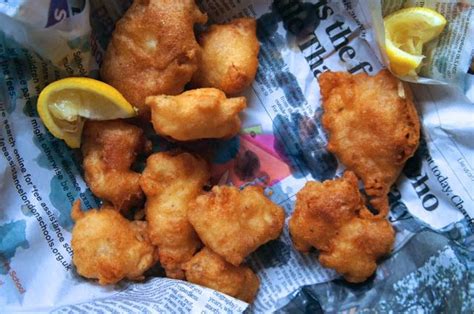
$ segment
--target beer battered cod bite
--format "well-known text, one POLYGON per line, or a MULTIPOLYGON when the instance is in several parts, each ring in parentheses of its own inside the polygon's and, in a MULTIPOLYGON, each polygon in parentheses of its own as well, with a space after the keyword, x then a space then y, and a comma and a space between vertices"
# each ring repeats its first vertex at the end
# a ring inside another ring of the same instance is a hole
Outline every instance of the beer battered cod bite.
POLYGON ((258 64, 258 56, 260 45, 256 33, 256 20, 252 18, 239 18, 233 20, 227 24, 221 25, 211 25, 208 30, 199 36, 199 42, 202 48, 202 60, 197 71, 194 75, 192 81, 193 86, 200 87, 212 87, 217 88, 223 91, 228 95, 234 95, 241 92, 251 85, 256 75, 258 64))
POLYGON ((195 199, 203 191, 203 187, 210 178, 207 162, 188 153, 155 153, 148 158, 146 167, 141 178, 140 183, 147 197, 145 208, 151 242, 159 248, 159 260, 168 277, 179 279, 184 279, 182 264, 188 261, 200 247, 201 243, 196 233, 188 220, 187 215, 190 201, 195 199))
POLYGON ((143 130, 138 127, 120 120, 111 120, 107 121, 87 121, 84 128, 81 148, 83 156, 83 164, 85 180, 93 193, 98 197, 113 204, 116 209, 126 214, 133 207, 142 206, 144 201, 144 195, 140 187, 139 182, 140 174, 130 169, 138 154, 148 152, 151 148, 151 143, 144 137, 143 130))
POLYGON ((378 210, 380 216, 385 217, 389 210, 388 194, 391 187, 399 176, 406 162, 415 152, 419 145, 420 133, 420 123, 409 86, 398 79, 385 69, 374 76, 369 76, 363 73, 353 75, 345 72, 325 72, 320 75, 319 80, 323 108, 322 123, 328 134, 328 144, 327 149, 337 157, 347 169, 352 171, 362 180, 371 205, 378 210))
POLYGON ((80 208, 80 201, 76 201, 73 206, 71 215, 75 223, 72 233, 73 262, 79 275, 92 279, 97 279, 100 285, 114 284, 123 279, 138 280, 144 280, 143 273, 155 263, 155 248, 148 239, 146 231, 146 223, 141 221, 129 221, 111 207, 105 206, 100 209, 93 209, 83 213, 80 208))
POLYGON ((228 186, 214 186, 209 193, 199 196, 196 200, 191 202, 188 212, 189 221, 194 227, 202 242, 209 248, 234 266, 238 266, 248 255, 267 242, 276 238, 281 234, 284 224, 284 210, 266 197, 261 187, 249 186, 241 191, 234 187, 228 186))
POLYGON ((147 0, 134 0, 132 5, 117 23, 110 42, 107 48, 100 71, 102 80, 119 90, 130 103, 139 109, 139 115, 149 117, 149 109, 145 104, 146 96, 164 94, 173 95, 181 93, 198 67, 201 57, 201 50, 195 38, 194 29, 195 23, 204 24, 207 20, 207 15, 201 12, 193 0, 147 0))
POLYGON ((223 92, 214 88, 201 88, 187 91, 177 96, 168 96, 164 95, 147 97, 146 103, 151 109, 151 117, 154 129, 159 134, 180 141, 185 141, 214 138, 230 138, 234 136, 239 132, 241 125, 241 121, 239 117, 239 113, 246 108, 247 103, 245 97, 227 98, 223 92))
POLYGON ((377 260, 390 252, 394 242, 394 231, 390 223, 385 218, 373 215, 366 207, 358 189, 357 178, 353 172, 347 171, 342 178, 326 181, 322 183, 312 181, 307 183, 303 189, 298 192, 296 201, 295 210, 289 222, 289 230, 296 249, 302 252, 307 252, 313 247, 319 250, 319 262, 325 267, 331 268, 342 274, 347 281, 355 283, 363 282, 374 273, 377 267, 377 260))
POLYGON ((187 281, 216 290, 249 303, 253 302, 258 291, 260 283, 259 279, 249 267, 243 266, 235 266, 225 261, 222 257, 205 247, 190 260, 184 266, 187 281))

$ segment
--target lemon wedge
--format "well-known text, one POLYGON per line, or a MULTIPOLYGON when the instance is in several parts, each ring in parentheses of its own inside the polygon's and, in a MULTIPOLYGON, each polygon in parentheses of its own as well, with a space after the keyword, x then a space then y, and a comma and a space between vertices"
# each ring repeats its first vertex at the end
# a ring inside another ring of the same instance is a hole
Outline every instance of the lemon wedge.
POLYGON ((416 70, 420 66, 423 59, 423 55, 414 55, 404 51, 397 47, 388 39, 386 39, 386 50, 390 60, 390 66, 392 70, 395 74, 403 76, 405 75, 416 76, 416 70))
POLYGON ((82 77, 72 77, 59 80, 52 83, 43 89, 38 98, 37 107, 40 117, 47 128, 56 138, 63 139, 70 148, 80 148, 82 130, 85 119, 100 120, 109 120, 121 118, 129 118, 136 115, 136 109, 124 98, 120 92, 113 87, 103 82, 94 79, 82 77))
POLYGON ((386 49, 390 62, 390 67, 395 74, 416 76, 416 73, 420 66, 424 56, 422 55, 423 45, 437 37, 444 29, 447 23, 446 19, 440 14, 434 10, 422 7, 413 7, 399 10, 391 14, 384 18, 386 49))

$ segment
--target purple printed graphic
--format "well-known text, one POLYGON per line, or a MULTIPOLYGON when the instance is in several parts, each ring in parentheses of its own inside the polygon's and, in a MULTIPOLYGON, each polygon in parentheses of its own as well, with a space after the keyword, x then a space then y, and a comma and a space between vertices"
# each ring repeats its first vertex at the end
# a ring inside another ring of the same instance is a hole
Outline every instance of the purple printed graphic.
POLYGON ((67 0, 51 0, 49 10, 48 16, 48 20, 46 26, 47 27, 53 26, 54 25, 68 17, 69 17, 69 9, 67 0))
POLYGON ((71 16, 81 13, 85 6, 85 0, 50 0, 50 4, 48 12, 48 18, 46 28, 54 25, 58 23, 71 16))

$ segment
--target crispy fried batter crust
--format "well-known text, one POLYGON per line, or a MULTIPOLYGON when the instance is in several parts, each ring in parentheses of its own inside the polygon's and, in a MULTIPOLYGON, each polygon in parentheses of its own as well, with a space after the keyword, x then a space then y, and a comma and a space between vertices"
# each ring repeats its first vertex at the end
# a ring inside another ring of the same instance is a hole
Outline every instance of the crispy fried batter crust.
POLYGON ((289 230, 296 249, 303 252, 308 252, 312 246, 320 251, 319 260, 324 267, 332 268, 343 275, 348 282, 360 282, 364 281, 373 274, 377 267, 376 260, 390 252, 394 241, 394 231, 388 220, 373 215, 366 207, 358 189, 357 178, 354 173, 347 171, 342 178, 323 182, 308 182, 303 189, 298 191, 295 210, 289 222, 289 230))
POLYGON ((83 166, 85 174, 85 179, 91 190, 96 196, 112 203, 116 209, 126 212, 132 207, 138 206, 142 205, 144 197, 143 193, 139 185, 140 174, 132 171, 130 169, 138 154, 149 150, 150 144, 145 138, 141 129, 135 126, 119 120, 113 120, 111 121, 88 121, 84 127, 82 144, 83 162, 83 166))
POLYGON ((170 137, 176 140, 184 141, 211 138, 229 138, 236 135, 240 129, 241 123, 239 116, 239 112, 246 108, 246 99, 243 97, 227 98, 223 92, 214 88, 202 88, 199 89, 187 91, 177 96, 155 96, 147 97, 146 103, 151 107, 152 115, 152 121, 155 131, 159 134, 170 137))
POLYGON ((396 180, 407 159, 413 155, 419 144, 420 131, 419 118, 412 100, 412 95, 408 86, 400 81, 387 70, 383 70, 376 75, 371 77, 365 74, 352 75, 348 73, 338 72, 324 72, 319 78, 324 110, 322 122, 329 135, 328 150, 334 153, 343 164, 350 170, 354 171, 358 177, 362 179, 366 192, 371 197, 370 202, 379 212, 384 217, 388 211, 388 200, 387 195, 391 186, 396 180))
POLYGON ((146 217, 150 238, 153 244, 159 246, 159 259, 168 277, 181 279, 185 276, 180 265, 189 260, 198 249, 201 243, 187 217, 189 202, 194 199, 201 193, 203 188, 210 176, 207 162, 188 153, 183 153, 175 155, 170 153, 157 153, 150 156, 147 161, 147 165, 141 177, 140 184, 147 197, 146 208, 146 217))
POLYGON ((235 266, 227 262, 217 254, 205 247, 189 261, 184 266, 187 281, 213 289, 244 301, 250 303, 254 300, 259 288, 260 283, 258 278, 252 270, 245 266, 235 266))
POLYGON ((199 196, 190 206, 188 213, 189 220, 205 245, 221 256, 228 262, 238 267, 245 257, 265 243, 278 237, 283 229, 285 216, 283 209, 272 202, 263 194, 263 188, 250 186, 241 191, 234 187, 226 186, 214 186, 210 193, 199 196))
POLYGON ((99 210, 93 209, 83 213, 80 208, 80 202, 76 201, 73 206, 72 216, 76 223, 73 229, 71 244, 74 252, 73 261, 78 273, 86 278, 97 279, 101 285, 113 284, 125 278, 133 280, 144 280, 143 273, 154 264, 155 247, 149 242, 146 232, 145 222, 130 222, 111 207, 104 207, 99 210))
POLYGON ((197 72, 193 76, 192 82, 194 86, 203 87, 214 87, 220 89, 230 96, 241 92, 246 88, 251 85, 256 75, 258 64, 258 56, 260 45, 256 35, 256 21, 252 18, 239 18, 233 20, 227 24, 221 25, 212 25, 207 32, 200 35, 199 42, 202 48, 202 61, 197 72))
POLYGON ((101 67, 101 79, 118 89, 128 101, 138 108, 140 115, 147 115, 149 110, 145 103, 145 98, 150 95, 171 94, 179 94, 197 69, 201 56, 201 50, 195 38, 193 27, 195 23, 204 23, 208 20, 206 14, 201 13, 193 0, 147 0, 149 1, 135 0, 125 14, 117 23, 101 67))

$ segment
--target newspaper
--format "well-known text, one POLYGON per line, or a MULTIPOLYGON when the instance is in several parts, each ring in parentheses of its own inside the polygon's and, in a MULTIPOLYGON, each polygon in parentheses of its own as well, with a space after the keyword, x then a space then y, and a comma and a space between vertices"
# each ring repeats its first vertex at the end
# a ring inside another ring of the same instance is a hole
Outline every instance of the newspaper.
MULTIPOLYGON (((54 137, 45 129, 36 111, 37 95, 48 83, 67 76, 98 76, 98 69, 115 23, 132 2, 124 0, 17 0, 0 3, 0 215, 0 307, 3 312, 27 311, 68 313, 101 312, 271 312, 330 312, 341 311, 380 312, 471 312, 474 307, 474 291, 472 287, 474 268, 474 136, 473 75, 467 73, 473 50, 473 3, 465 1, 422 1, 448 16, 448 29, 431 49, 430 61, 420 74, 419 83, 446 82, 450 85, 411 84, 422 123, 422 138, 419 150, 409 161, 389 195, 391 208, 389 218, 397 231, 395 247, 391 255, 381 263, 374 277, 359 285, 348 284, 334 271, 321 267, 315 254, 304 255, 293 249, 286 225, 281 237, 263 246, 249 257, 247 263, 260 277, 261 285, 256 301, 250 305, 220 293, 184 282, 154 276, 143 283, 122 282, 118 285, 103 287, 78 275, 72 263, 70 207, 74 200, 81 199, 84 208, 93 208, 99 205, 82 178, 79 154, 54 137), (444 59, 448 67, 439 67, 439 55, 453 56, 444 59), (455 8, 463 13, 450 16, 455 8)), ((213 22, 220 23, 239 16, 254 16, 258 22, 258 35, 261 45, 259 68, 254 84, 245 92, 249 105, 243 117, 243 126, 239 136, 216 144, 217 153, 211 169, 214 182, 239 186, 256 184, 265 186, 274 201, 284 208, 288 219, 293 209, 296 194, 308 180, 326 180, 342 174, 344 167, 326 149, 327 139, 321 124, 321 102, 317 77, 324 71, 346 71, 373 75, 387 65, 383 50, 379 50, 382 15, 406 5, 418 5, 413 1, 308 1, 280 0, 270 1, 204 0, 199 3, 213 22)), ((169 147, 163 140, 157 139, 154 146, 169 147)))

